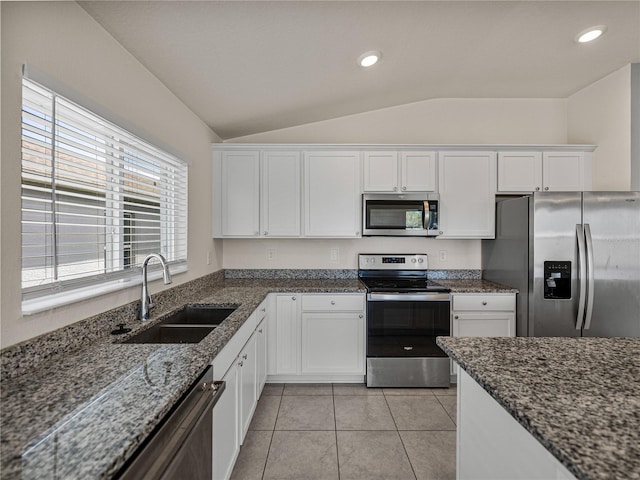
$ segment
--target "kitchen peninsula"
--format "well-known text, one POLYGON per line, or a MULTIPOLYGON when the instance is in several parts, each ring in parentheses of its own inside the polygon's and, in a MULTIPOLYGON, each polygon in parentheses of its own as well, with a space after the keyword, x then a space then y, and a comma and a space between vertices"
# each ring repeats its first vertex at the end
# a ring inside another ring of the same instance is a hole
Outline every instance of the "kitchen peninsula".
POLYGON ((438 343, 460 367, 458 390, 458 478, 486 478, 623 479, 640 479, 640 338, 463 338, 439 337, 438 343))

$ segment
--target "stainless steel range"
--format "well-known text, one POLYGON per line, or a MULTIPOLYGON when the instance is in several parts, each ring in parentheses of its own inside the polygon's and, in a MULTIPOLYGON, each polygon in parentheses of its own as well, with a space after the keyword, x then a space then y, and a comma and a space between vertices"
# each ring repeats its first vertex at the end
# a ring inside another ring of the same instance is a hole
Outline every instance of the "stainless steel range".
POLYGON ((359 254, 359 277, 367 289, 367 367, 366 382, 368 387, 448 387, 450 380, 450 363, 448 357, 436 344, 436 336, 450 336, 450 290, 427 278, 428 263, 426 254, 401 254, 397 255, 359 254))

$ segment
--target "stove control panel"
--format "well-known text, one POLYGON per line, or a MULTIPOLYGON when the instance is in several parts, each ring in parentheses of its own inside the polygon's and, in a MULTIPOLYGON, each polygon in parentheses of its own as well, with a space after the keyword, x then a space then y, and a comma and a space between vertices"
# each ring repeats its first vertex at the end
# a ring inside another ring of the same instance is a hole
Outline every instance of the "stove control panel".
POLYGON ((428 267, 427 254, 359 254, 359 269, 364 270, 427 270, 428 267))

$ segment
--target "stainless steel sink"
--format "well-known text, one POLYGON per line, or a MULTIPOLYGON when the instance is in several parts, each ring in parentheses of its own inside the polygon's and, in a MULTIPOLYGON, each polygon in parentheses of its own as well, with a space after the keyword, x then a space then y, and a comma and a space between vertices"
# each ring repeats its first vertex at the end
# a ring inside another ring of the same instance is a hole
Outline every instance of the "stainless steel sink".
POLYGON ((121 343, 134 344, 147 344, 154 343, 165 344, 198 343, 231 314, 237 309, 233 307, 225 307, 201 305, 189 305, 163 319, 160 323, 138 333, 121 343))

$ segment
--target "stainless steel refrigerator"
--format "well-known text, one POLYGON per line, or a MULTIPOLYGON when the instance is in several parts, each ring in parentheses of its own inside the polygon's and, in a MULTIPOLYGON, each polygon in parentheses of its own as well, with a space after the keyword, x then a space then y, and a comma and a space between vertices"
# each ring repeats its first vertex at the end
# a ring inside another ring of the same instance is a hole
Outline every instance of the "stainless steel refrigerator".
POLYGON ((517 299, 517 336, 545 336, 640 337, 640 192, 570 192, 566 193, 539 193, 529 196, 499 200, 496 206, 496 239, 482 241, 483 278, 520 289, 517 299))

